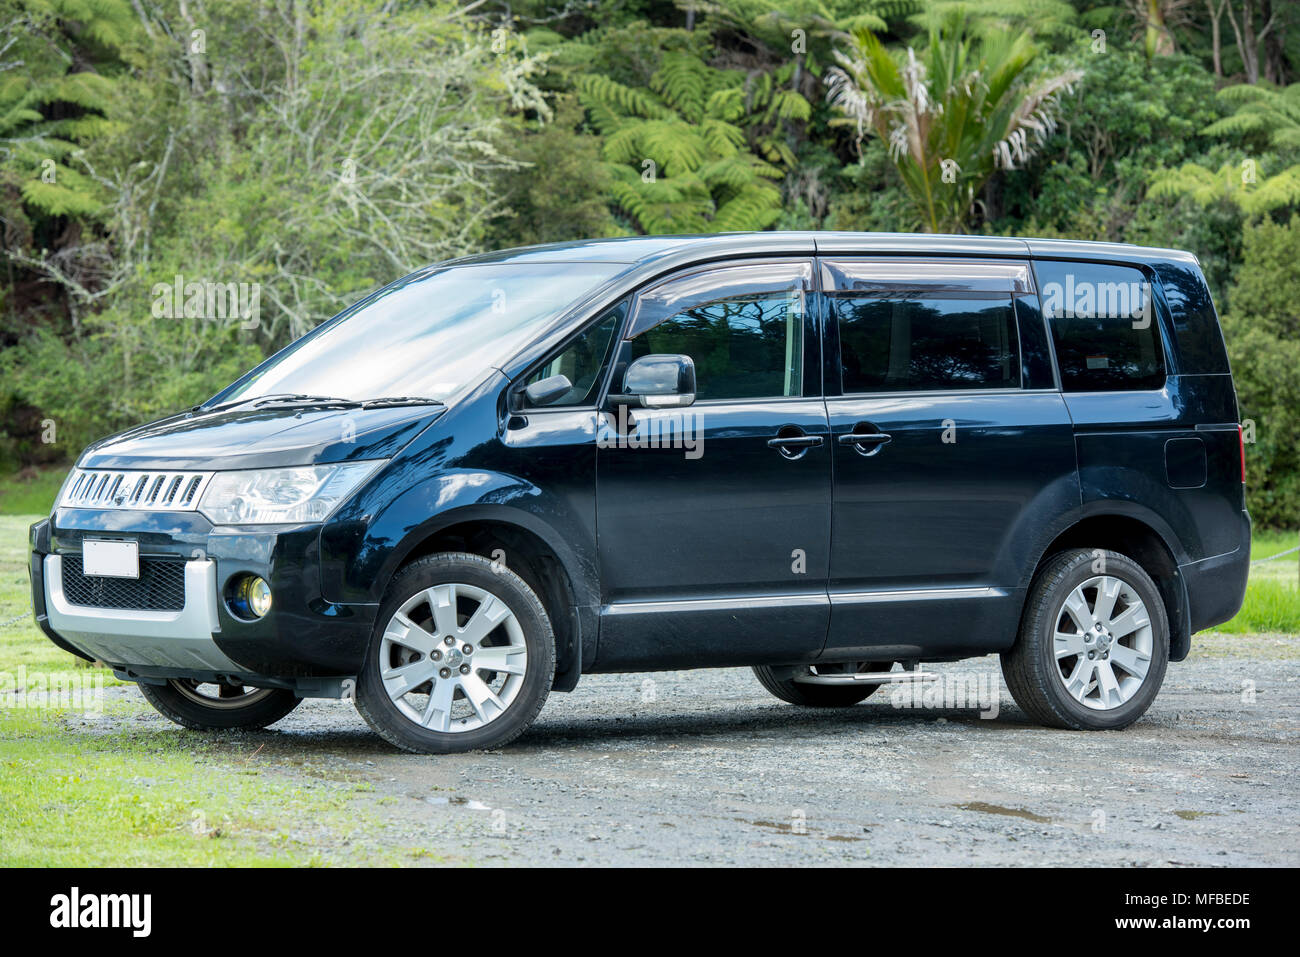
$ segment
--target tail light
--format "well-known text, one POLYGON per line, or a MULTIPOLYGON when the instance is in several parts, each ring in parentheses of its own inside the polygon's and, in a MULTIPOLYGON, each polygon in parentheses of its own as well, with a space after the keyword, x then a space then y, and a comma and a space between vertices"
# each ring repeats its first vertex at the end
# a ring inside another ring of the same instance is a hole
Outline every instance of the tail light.
POLYGON ((1241 481, 1244 485, 1246 481, 1246 457, 1243 428, 1239 423, 1238 430, 1240 457, 1241 481))

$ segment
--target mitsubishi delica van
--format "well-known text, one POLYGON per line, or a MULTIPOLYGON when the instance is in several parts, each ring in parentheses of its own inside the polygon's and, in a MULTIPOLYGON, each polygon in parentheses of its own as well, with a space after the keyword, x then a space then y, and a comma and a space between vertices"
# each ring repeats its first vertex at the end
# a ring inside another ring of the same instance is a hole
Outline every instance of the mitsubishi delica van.
POLYGON ((99 441, 81 454, 50 516, 30 529, 35 620, 56 646, 113 668, 173 722, 199 729, 256 728, 281 720, 305 697, 352 697, 369 726, 399 749, 443 753, 503 745, 528 728, 551 691, 571 691, 582 674, 749 665, 776 698, 805 707, 846 707, 925 664, 999 653, 1011 695, 1031 720, 1062 729, 1119 729, 1142 717, 1195 632, 1231 618, 1244 598, 1250 535, 1236 397, 1215 310, 1195 257, 1185 252, 1120 245, 1001 238, 781 232, 577 242, 509 250, 430 266, 377 291, 282 350, 198 407, 99 441))

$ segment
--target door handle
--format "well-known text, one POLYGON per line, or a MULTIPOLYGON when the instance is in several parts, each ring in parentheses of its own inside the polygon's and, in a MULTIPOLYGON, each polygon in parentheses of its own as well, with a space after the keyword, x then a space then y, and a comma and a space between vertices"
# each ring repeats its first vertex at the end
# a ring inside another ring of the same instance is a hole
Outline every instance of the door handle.
POLYGON ((823 444, 822 436, 801 435, 803 436, 779 437, 768 440, 769 447, 781 449, 795 449, 816 447, 823 444))
POLYGON ((792 460, 800 458, 811 448, 821 446, 824 442, 824 437, 815 435, 809 435, 796 427, 786 427, 777 436, 767 441, 767 445, 778 450, 782 456, 792 460))
MULTIPOLYGON (((840 445, 853 447, 860 454, 864 456, 871 456, 879 452, 881 447, 893 440, 890 434, 877 431, 869 432, 852 431, 839 436, 837 440, 840 445)), ((853 428, 863 427, 861 423, 853 428)))

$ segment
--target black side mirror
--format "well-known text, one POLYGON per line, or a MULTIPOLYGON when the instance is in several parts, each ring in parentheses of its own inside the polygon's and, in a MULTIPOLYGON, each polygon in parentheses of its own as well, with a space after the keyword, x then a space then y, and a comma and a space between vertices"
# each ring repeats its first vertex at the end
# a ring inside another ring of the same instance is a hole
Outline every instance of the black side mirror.
POLYGON ((526 386, 523 392, 529 406, 538 407, 548 405, 567 395, 574 388, 571 382, 564 374, 557 374, 538 381, 526 386))
POLYGON ((696 396, 696 380, 694 362, 689 356, 677 354, 660 354, 641 357, 630 364, 624 376, 622 394, 609 397, 614 403, 638 405, 645 408, 662 408, 685 407, 694 403, 696 396))

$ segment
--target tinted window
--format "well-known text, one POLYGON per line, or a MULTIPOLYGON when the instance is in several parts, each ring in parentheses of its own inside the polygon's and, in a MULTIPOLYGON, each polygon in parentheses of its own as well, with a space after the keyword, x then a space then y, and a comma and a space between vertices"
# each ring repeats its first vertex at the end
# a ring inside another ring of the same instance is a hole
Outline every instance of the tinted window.
POLYGON ((627 362, 651 354, 685 354, 695 362, 698 399, 735 399, 802 395, 803 339, 805 296, 799 289, 777 293, 742 294, 700 303, 666 319, 627 342, 627 362))
POLYGON ((563 398, 547 404, 546 408, 591 404, 600 388, 600 374, 605 365, 614 336, 626 310, 626 303, 620 303, 576 338, 526 380, 530 384, 555 375, 564 374, 574 386, 563 398))
POLYGON ((835 300, 834 309, 839 322, 843 393, 1017 388, 1020 384, 1020 361, 1015 319, 1010 296, 971 298, 958 298, 934 293, 901 291, 835 300))
POLYGON ((1142 271, 1131 267, 1083 263, 1041 262, 1036 264, 1040 296, 1051 327, 1063 389, 1070 392, 1157 389, 1164 383, 1165 367, 1150 285, 1142 271))

